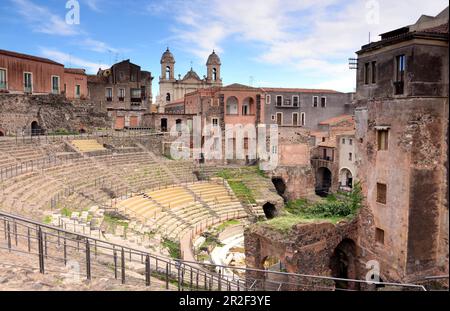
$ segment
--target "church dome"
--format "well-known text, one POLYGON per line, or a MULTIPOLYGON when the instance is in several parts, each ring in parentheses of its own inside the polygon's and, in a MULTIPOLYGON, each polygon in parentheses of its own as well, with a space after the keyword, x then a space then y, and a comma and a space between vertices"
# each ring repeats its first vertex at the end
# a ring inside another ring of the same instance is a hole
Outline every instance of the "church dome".
POLYGON ((208 58, 206 65, 221 65, 221 62, 219 57, 215 52, 214 50, 211 55, 208 58))
POLYGON ((201 80, 197 73, 191 68, 191 70, 187 72, 185 76, 184 75, 183 80, 186 80, 190 78, 197 80, 201 80))
POLYGON ((167 49, 163 54, 161 60, 161 64, 166 63, 175 63, 175 60, 173 55, 170 51, 168 47, 167 49))

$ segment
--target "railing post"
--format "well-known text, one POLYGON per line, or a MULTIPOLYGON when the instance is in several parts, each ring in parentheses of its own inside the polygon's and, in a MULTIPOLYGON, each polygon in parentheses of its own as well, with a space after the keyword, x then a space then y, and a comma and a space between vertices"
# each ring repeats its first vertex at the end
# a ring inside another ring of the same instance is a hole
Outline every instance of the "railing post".
POLYGON ((114 248, 113 252, 114 268, 114 274, 116 281, 118 277, 117 264, 117 252, 114 248))
POLYGON ((166 283, 166 289, 169 289, 169 264, 170 263, 166 262, 166 281, 165 279, 166 283))
POLYGON ((7 227, 7 242, 9 251, 11 252, 11 240, 10 225, 9 221, 8 220, 7 227))
POLYGON ((86 249, 86 274, 87 280, 91 280, 91 267, 90 244, 88 239, 86 239, 85 247, 86 249))
POLYGON ((151 282, 151 273, 150 258, 148 254, 146 255, 145 266, 146 284, 146 286, 150 286, 151 282))
POLYGON ((44 252, 43 237, 42 230, 40 226, 38 229, 38 245, 39 261, 39 265, 40 273, 43 274, 45 273, 44 262, 44 252))
POLYGON ((67 265, 67 241, 65 235, 64 238, 63 245, 64 261, 64 265, 67 265))
POLYGON ((123 247, 121 250, 121 278, 122 284, 125 284, 125 255, 123 247))
POLYGON ((27 228, 27 240, 28 248, 28 252, 31 252, 31 243, 30 232, 30 228, 27 228))

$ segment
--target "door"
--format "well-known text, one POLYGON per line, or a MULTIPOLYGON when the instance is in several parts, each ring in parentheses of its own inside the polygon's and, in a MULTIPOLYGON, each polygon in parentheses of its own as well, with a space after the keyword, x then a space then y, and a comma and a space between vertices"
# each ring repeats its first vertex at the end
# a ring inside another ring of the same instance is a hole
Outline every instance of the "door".
POLYGON ((125 125, 125 117, 123 116, 117 116, 115 122, 115 129, 120 130, 118 129, 123 129, 125 125))
POLYGON ((293 126, 297 126, 298 124, 298 115, 297 113, 293 113, 293 126))

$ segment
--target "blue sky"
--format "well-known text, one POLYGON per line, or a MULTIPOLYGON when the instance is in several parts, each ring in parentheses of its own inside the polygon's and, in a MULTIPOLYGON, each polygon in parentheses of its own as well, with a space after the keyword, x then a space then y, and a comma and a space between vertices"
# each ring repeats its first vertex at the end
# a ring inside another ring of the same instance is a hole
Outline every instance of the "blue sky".
POLYGON ((415 22, 421 14, 436 15, 449 4, 444 0, 410 0, 406 1, 374 0, 164 0, 157 1, 149 0, 122 1, 116 0, 78 0, 80 7, 80 25, 70 25, 65 22, 67 0, 1 0, 0 13, 0 48, 47 57, 63 63, 67 66, 84 68, 92 74, 100 67, 107 67, 117 60, 129 59, 154 75, 153 95, 157 95, 161 55, 168 45, 176 58, 175 72, 183 76, 190 68, 191 62, 195 71, 202 77, 206 72, 205 63, 208 55, 215 48, 222 60, 222 77, 225 84, 240 83, 271 87, 307 87, 328 88, 344 91, 354 91, 354 71, 348 69, 348 58, 355 56, 354 52, 369 41, 369 31, 373 42, 380 33, 415 22))

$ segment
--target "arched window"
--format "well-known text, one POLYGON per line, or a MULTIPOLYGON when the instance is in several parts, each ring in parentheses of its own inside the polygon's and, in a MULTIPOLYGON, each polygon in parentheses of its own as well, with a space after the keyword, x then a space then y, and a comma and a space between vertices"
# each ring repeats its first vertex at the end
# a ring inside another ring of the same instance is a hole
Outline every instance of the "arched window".
POLYGON ((217 69, 215 68, 213 68, 213 81, 217 81, 217 69))
POLYGON ((234 115, 238 114, 238 101, 236 97, 232 96, 226 99, 226 114, 230 115, 234 115))
POLYGON ((249 107, 248 103, 244 103, 242 107, 242 115, 248 115, 249 113, 249 107))
POLYGON ((170 74, 171 70, 170 66, 166 66, 165 78, 168 79, 170 79, 170 74))
POLYGON ((166 101, 169 102, 170 102, 171 98, 171 97, 170 93, 167 93, 166 96, 166 101))
POLYGON ((249 97, 245 99, 244 99, 242 107, 242 115, 250 115, 252 113, 253 109, 253 98, 249 97))

